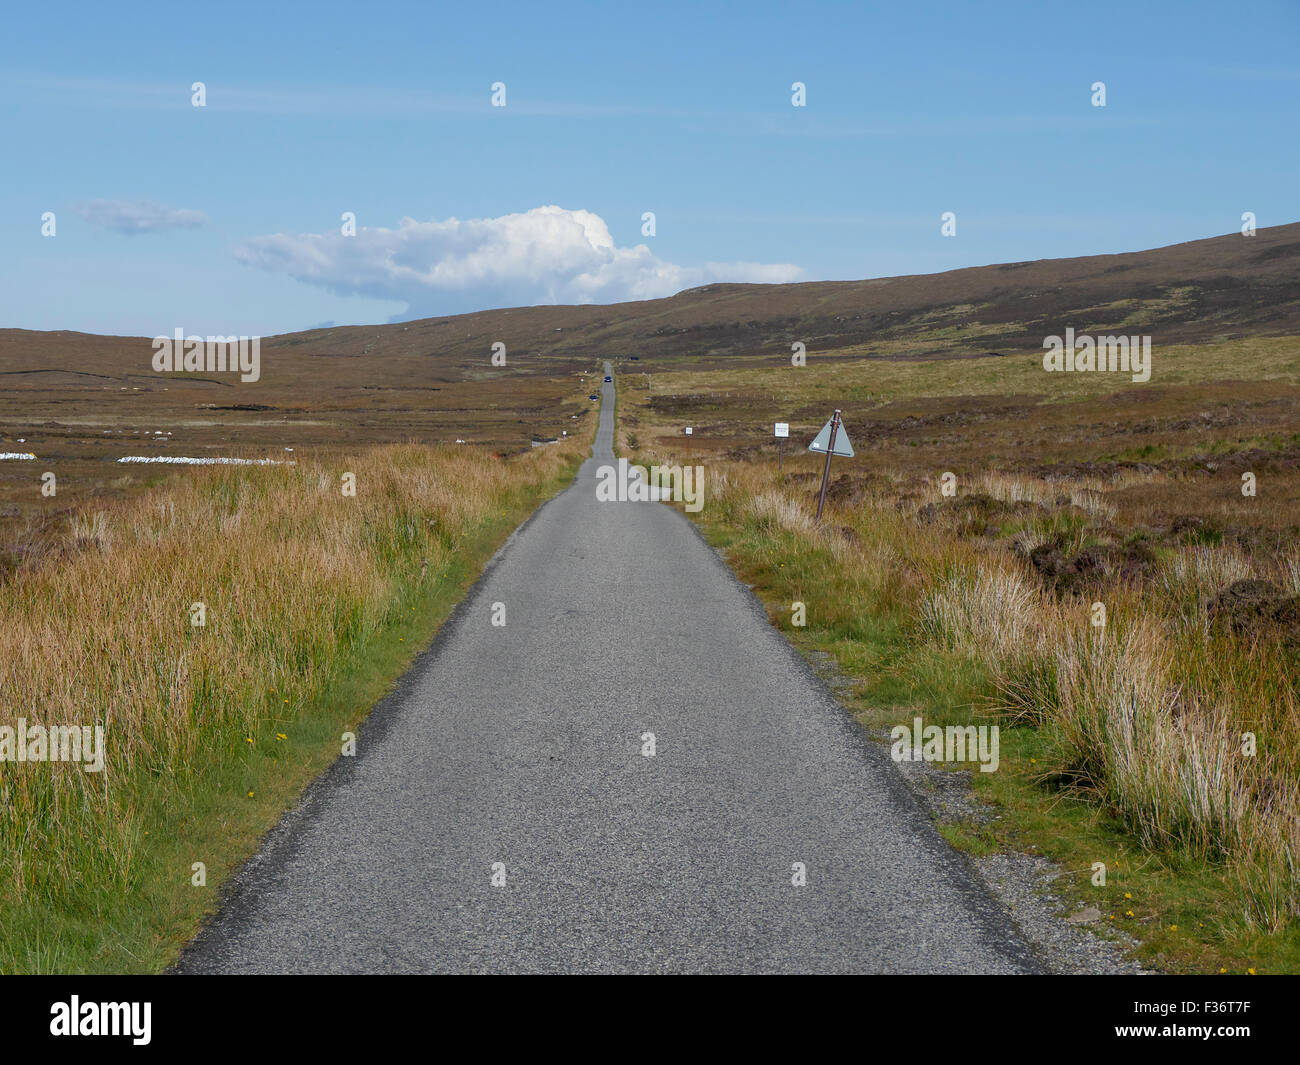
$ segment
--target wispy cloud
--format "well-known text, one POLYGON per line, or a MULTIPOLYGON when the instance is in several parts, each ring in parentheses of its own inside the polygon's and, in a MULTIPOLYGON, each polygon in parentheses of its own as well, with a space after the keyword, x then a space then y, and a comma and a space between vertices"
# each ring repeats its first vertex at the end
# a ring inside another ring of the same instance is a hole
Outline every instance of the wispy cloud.
MULTIPOLYGON (((325 87, 240 86, 214 78, 204 81, 206 93, 205 110, 212 113, 227 112, 275 115, 371 115, 398 116, 478 114, 578 117, 586 116, 667 115, 674 113, 663 108, 607 103, 577 103, 509 95, 507 108, 493 108, 489 82, 484 82, 478 95, 470 92, 436 95, 418 88, 406 89, 360 85, 325 87)), ((190 110, 193 82, 151 83, 109 79, 11 76, 7 79, 27 91, 58 98, 62 104, 99 108, 146 110, 190 110)))
POLYGON ((1212 67, 1212 72, 1238 78, 1256 80, 1282 80, 1287 81, 1300 80, 1300 69, 1261 68, 1241 67, 1212 67))
MULTIPOLYGON (((1102 122, 1091 109, 1080 115, 1051 114, 1033 115, 996 114, 961 116, 939 119, 920 116, 898 116, 865 121, 846 115, 807 115, 794 108, 764 112, 743 112, 729 116, 723 133, 729 136, 784 137, 840 141, 851 140, 950 139, 1013 135, 1072 135, 1128 129, 1153 128, 1169 124, 1164 119, 1138 115, 1106 115, 1102 122)), ((694 132, 719 132, 716 123, 688 121, 684 126, 694 132)))
MULTIPOLYGON (((686 131, 742 137, 782 137, 830 140, 863 139, 868 140, 1028 134, 1064 134, 1163 125, 1151 116, 1107 114, 1102 124, 1089 108, 1087 114, 958 114, 940 118, 884 112, 878 115, 791 108, 785 95, 773 94, 771 107, 759 109, 672 106, 633 100, 591 102, 540 98, 510 90, 507 108, 492 107, 488 80, 476 91, 434 94, 420 87, 236 85, 213 78, 205 80, 206 112, 261 115, 418 117, 425 116, 487 116, 508 121, 513 118, 654 119, 677 123, 686 131)), ((109 79, 6 75, 0 81, 23 88, 24 94, 57 97, 62 105, 121 110, 191 110, 191 82, 154 83, 109 79)), ((1226 69, 1222 72, 1239 76, 1286 78, 1292 74, 1226 69)))
POLYGON ((345 295, 406 301, 411 317, 421 317, 494 307, 565 303, 600 303, 658 298, 708 282, 787 282, 801 279, 803 272, 797 265, 738 262, 682 266, 656 258, 646 245, 617 247, 603 219, 591 212, 546 206, 494 218, 424 222, 404 217, 397 228, 360 228, 356 234, 277 234, 252 238, 235 251, 240 261, 345 295))
POLYGON ((195 210, 176 208, 148 200, 129 201, 125 200, 98 199, 73 206, 73 210, 84 219, 97 226, 128 235, 162 232, 174 229, 193 229, 201 226, 208 220, 203 213, 195 210))

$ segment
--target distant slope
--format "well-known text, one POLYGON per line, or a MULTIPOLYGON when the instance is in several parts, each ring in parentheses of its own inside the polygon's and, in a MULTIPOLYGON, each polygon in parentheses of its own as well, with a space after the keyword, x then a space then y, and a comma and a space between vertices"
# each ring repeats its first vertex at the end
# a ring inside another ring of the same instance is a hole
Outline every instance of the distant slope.
MULTIPOLYGON (((1079 331, 1129 323, 1130 331, 1159 333, 1162 342, 1189 342, 1234 334, 1277 335, 1300 333, 1300 223, 1263 229, 1250 238, 1234 234, 1134 253, 984 266, 942 273, 850 282, 821 282, 779 285, 719 284, 688 290, 666 299, 601 306, 555 306, 489 311, 389 326, 333 328, 278 337, 273 346, 337 355, 425 354, 451 365, 480 362, 493 341, 501 340, 516 356, 605 355, 612 353, 647 358, 771 353, 788 357, 790 340, 801 340, 818 351, 851 348, 936 332, 936 325, 981 326, 974 349, 1041 347, 1042 337, 1072 324, 1079 331)), ((972 345, 939 341, 935 350, 958 354, 972 345)))
MULTIPOLYGON (((802 341, 819 365, 838 357, 862 379, 878 368, 862 358, 897 360, 977 358, 985 354, 1041 351, 1042 338, 1071 326, 1081 332, 1151 334, 1156 345, 1300 333, 1300 223, 1243 236, 1236 234, 1138 253, 999 265, 891 279, 787 285, 712 285, 658 300, 611 305, 517 308, 389 325, 323 329, 268 338, 262 344, 262 379, 242 385, 232 374, 155 374, 150 339, 0 329, 0 450, 36 454, 40 462, 0 462, 0 563, 6 539, 27 544, 45 528, 64 528, 63 512, 148 488, 163 467, 120 467, 123 455, 297 457, 391 441, 460 442, 508 453, 586 430, 592 416, 590 388, 574 371, 591 374, 603 357, 626 357, 625 370, 702 369, 788 364, 792 341, 802 341), (58 498, 40 495, 36 476, 47 469, 58 473, 58 498), (499 340, 507 346, 507 367, 491 367, 491 346, 499 340)), ((1278 413, 1251 414, 1252 425, 1272 432, 1278 413)), ((169 334, 179 324, 160 306, 157 331, 169 334)), ((737 419, 735 444, 749 444, 748 429, 737 419)), ((923 405, 898 413, 928 418, 933 412, 923 405)))
MULTIPOLYGON (((337 327, 271 337, 263 344, 264 382, 239 388, 241 395, 293 386, 324 374, 339 389, 463 380, 485 372, 493 342, 505 342, 512 373, 560 373, 611 354, 654 360, 764 354, 788 358, 790 341, 801 340, 813 351, 917 357, 961 357, 996 350, 1039 348, 1044 335, 1065 329, 1153 333, 1163 344, 1250 335, 1300 335, 1300 222, 1259 230, 1253 238, 1232 234, 1142 252, 995 265, 931 274, 848 282, 819 282, 783 285, 713 284, 663 299, 599 306, 547 306, 487 311, 392 325, 337 327)), ((126 379, 150 376, 148 341, 65 332, 0 331, 0 384, 20 388, 22 371, 56 369, 126 379)))

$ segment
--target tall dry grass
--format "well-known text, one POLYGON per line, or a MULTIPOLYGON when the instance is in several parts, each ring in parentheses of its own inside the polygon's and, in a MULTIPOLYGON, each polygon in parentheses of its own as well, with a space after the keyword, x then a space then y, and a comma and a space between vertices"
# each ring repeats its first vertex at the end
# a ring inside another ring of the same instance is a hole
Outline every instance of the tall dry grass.
MULTIPOLYGON (((1105 625, 1095 626, 1091 602, 1054 595, 1026 562, 1024 544, 1048 540, 1042 515, 1027 515, 1018 538, 1022 551, 963 540, 951 529, 913 519, 916 504, 899 505, 909 486, 902 478, 876 475, 847 508, 831 505, 823 525, 815 524, 810 490, 780 485, 770 465, 714 462, 710 516, 744 531, 743 547, 758 558, 821 549, 832 562, 819 587, 841 599, 848 589, 865 590, 858 609, 902 612, 915 635, 940 654, 973 661, 992 679, 996 708, 1048 730, 1057 753, 1051 771, 1057 779, 1117 811, 1143 845, 1226 862, 1236 873, 1246 922, 1271 931, 1300 918, 1300 674, 1295 655, 1276 639, 1234 635, 1211 626, 1206 606, 1213 595, 1238 580, 1262 575, 1295 592, 1300 583, 1295 557, 1265 563, 1232 546, 1172 548, 1161 558, 1153 581, 1114 585, 1104 592, 1105 625)), ((1103 524, 1117 513, 1105 492, 1130 485, 1096 480, 1067 488, 1023 476, 988 475, 971 487, 998 500, 1060 507, 1064 501, 1103 524)), ((1087 537, 1086 525, 1071 530, 1077 546, 1087 537)))
POLYGON ((1294 724, 1300 716, 1296 659, 1280 642, 1215 631, 1207 621, 1207 599, 1226 585, 1252 575, 1256 568, 1235 548, 1197 548, 1174 551, 1162 562, 1159 580, 1147 588, 1116 587, 1105 595, 1105 625, 1095 626, 1089 602, 1062 602, 1036 582, 1025 564, 998 554, 979 559, 970 571, 948 576, 925 591, 919 617, 921 629, 934 641, 977 660, 993 678, 1003 709, 1050 729, 1057 752, 1054 774, 1118 811, 1145 847, 1178 849, 1195 856, 1234 863, 1248 891, 1243 913, 1271 931, 1300 916, 1295 825, 1300 821, 1300 751, 1294 724), (1173 623, 1180 613, 1194 624, 1173 623))
POLYGON ((211 468, 136 502, 72 519, 61 553, 15 574, 0 590, 0 723, 104 725, 108 767, 96 775, 70 763, 0 763, 0 899, 55 898, 71 883, 94 883, 110 890, 129 891, 144 838, 138 808, 154 782, 202 788, 192 771, 200 753, 233 748, 273 721, 310 709, 313 699, 337 677, 340 659, 393 620, 403 589, 440 579, 468 537, 562 475, 578 442, 543 447, 508 461, 470 448, 406 446, 379 447, 335 465, 211 468), (343 495, 341 474, 356 474, 356 497, 343 495), (195 603, 204 604, 206 624, 191 624, 195 603))

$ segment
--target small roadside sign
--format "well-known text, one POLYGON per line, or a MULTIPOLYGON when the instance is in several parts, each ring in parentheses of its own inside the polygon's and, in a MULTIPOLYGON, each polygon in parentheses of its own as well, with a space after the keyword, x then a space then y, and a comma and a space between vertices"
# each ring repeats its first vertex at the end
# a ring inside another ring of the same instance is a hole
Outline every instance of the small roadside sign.
POLYGON ((789 434, 789 427, 788 423, 783 423, 777 422, 775 425, 775 437, 780 438, 788 438, 789 434))
POLYGON ((831 454, 844 457, 854 457, 854 452, 843 424, 839 422, 838 411, 823 427, 809 446, 809 450, 818 453, 826 453, 829 445, 831 454), (834 433, 833 446, 831 443, 833 431, 834 433))
POLYGON ((818 501, 816 520, 820 522, 827 490, 832 457, 838 455, 852 458, 854 453, 841 421, 841 411, 837 408, 828 421, 809 446, 810 451, 824 453, 826 458, 818 501))
POLYGON ((687 426, 689 427, 685 427, 685 435, 692 435, 693 431, 692 427, 687 426))

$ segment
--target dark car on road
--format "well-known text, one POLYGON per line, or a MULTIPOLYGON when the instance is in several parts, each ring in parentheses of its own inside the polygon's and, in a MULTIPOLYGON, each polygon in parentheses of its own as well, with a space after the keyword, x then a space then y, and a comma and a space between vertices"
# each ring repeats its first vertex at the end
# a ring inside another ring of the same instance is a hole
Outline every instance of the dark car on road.
POLYGON ((604 383, 612 383, 612 376, 608 375, 604 376, 604 383))

